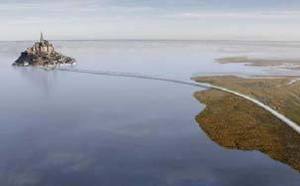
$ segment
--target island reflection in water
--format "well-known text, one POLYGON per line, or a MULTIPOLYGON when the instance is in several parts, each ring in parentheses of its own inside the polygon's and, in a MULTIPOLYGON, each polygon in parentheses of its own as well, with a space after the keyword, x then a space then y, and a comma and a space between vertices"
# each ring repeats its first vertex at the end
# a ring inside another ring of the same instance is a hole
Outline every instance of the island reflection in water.
MULTIPOLYGON (((198 88, 162 82, 99 76, 33 69, 16 69, 11 67, 11 63, 28 44, 10 42, 2 44, 4 50, 11 47, 12 51, 0 51, 0 80, 1 84, 0 99, 0 140, 0 185, 39 186, 51 186, 70 185, 74 186, 91 185, 128 185, 132 186, 175 185, 213 185, 224 186, 241 185, 245 186, 262 185, 276 186, 289 185, 299 186, 300 177, 297 171, 256 151, 238 151, 223 148, 209 139, 194 120, 195 115, 204 107, 191 96, 198 88)), ((217 52, 210 53, 205 43, 143 42, 77 42, 61 42, 61 51, 79 60, 77 67, 81 69, 130 72, 141 72, 151 75, 164 75, 185 80, 189 79, 193 73, 202 74, 220 72, 231 73, 233 69, 238 72, 257 73, 257 69, 236 65, 219 68, 220 64, 213 63, 213 59, 218 56, 217 52)))
POLYGON ((197 115, 195 119, 211 140, 223 147, 230 149, 234 149, 250 151, 254 150, 262 152, 272 158, 288 165, 299 171, 300 171, 300 135, 265 111, 251 103, 229 94, 213 90, 207 90, 209 91, 197 92, 194 94, 195 98, 208 105, 204 111, 197 115))

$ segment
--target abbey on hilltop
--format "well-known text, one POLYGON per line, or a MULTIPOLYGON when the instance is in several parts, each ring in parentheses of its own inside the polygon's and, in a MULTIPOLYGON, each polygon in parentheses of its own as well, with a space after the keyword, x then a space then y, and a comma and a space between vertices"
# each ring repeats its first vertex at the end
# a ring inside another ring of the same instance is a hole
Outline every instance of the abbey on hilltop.
POLYGON ((75 59, 63 55, 55 51, 54 47, 49 41, 45 40, 44 39, 42 32, 40 36, 40 41, 35 43, 32 47, 28 48, 23 52, 22 52, 20 57, 12 64, 15 66, 54 66, 62 64, 73 64, 75 63, 75 59))

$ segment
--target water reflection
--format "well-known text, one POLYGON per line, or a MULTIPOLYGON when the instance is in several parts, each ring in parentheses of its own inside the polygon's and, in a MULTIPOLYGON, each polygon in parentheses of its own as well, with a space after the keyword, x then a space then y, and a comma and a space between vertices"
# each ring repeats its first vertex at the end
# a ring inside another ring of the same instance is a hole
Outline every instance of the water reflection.
MULTIPOLYGON (((150 185, 220 185, 224 186, 241 185, 247 186, 262 185, 279 186, 288 184, 298 186, 300 182, 299 174, 288 167, 269 158, 258 152, 246 152, 223 149, 207 138, 194 120, 194 115, 203 107, 190 96, 197 88, 166 82, 124 78, 92 76, 88 74, 80 74, 24 68, 13 69, 10 65, 19 54, 19 49, 23 49, 28 45, 10 43, 14 49, 6 59, 6 51, 0 52, 0 80, 1 84, 0 99, 0 185, 9 186, 13 185, 26 186, 53 186, 70 185, 74 186, 91 185, 150 185)), ((167 48, 160 45, 141 49, 139 45, 150 46, 141 42, 124 44, 104 42, 85 43, 78 47, 81 42, 64 42, 62 52, 75 57, 79 62, 79 67, 91 70, 138 72, 149 74, 163 74, 180 79, 189 79, 192 73, 200 73, 216 71, 231 72, 233 67, 222 67, 212 62, 216 55, 209 52, 206 46, 198 45, 174 47, 171 43, 167 48), (134 48, 133 52, 127 51, 134 48)), ((243 67, 239 71, 251 71, 243 67)))
POLYGON ((59 79, 59 74, 58 72, 54 70, 50 71, 46 71, 43 69, 27 67, 25 68, 16 67, 12 67, 15 71, 19 72, 19 73, 23 79, 27 80, 36 88, 41 90, 43 94, 48 95, 49 95, 51 90, 52 92, 54 88, 56 83, 58 83, 59 79))
MULTIPOLYGON (((206 109, 195 117, 195 119, 204 132, 208 135, 208 137, 216 143, 225 148, 251 151, 254 150, 259 151, 267 155, 273 159, 288 165, 296 170, 300 171, 300 135, 287 126, 274 119, 270 120, 270 116, 264 112, 257 110, 251 113, 248 109, 252 106, 247 103, 240 103, 236 100, 228 101, 230 96, 223 96, 213 93, 209 99, 216 99, 213 101, 208 101, 206 109), (223 103, 216 103, 221 102, 221 98, 223 103), (218 105, 216 104, 222 104, 222 106, 218 105)), ((197 92, 195 94, 196 99, 201 99, 201 96, 208 96, 209 90, 203 93, 197 92)), ((207 102, 207 98, 206 99, 201 101, 207 102)))

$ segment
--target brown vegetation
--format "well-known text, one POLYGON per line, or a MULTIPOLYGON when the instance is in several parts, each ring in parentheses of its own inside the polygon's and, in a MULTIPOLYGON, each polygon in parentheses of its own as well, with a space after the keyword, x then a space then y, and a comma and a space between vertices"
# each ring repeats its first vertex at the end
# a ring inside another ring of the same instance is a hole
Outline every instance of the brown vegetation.
POLYGON ((225 87, 253 97, 268 105, 283 114, 297 123, 300 123, 300 81, 296 81, 298 77, 283 77, 271 78, 261 77, 248 79, 232 76, 216 76, 212 77, 203 77, 195 78, 195 80, 201 82, 205 82, 225 87))
POLYGON ((196 116, 196 120, 209 137, 218 144, 224 147, 232 149, 249 150, 258 150, 268 155, 272 158, 287 164, 300 171, 300 135, 291 129, 280 121, 264 110, 252 103, 243 99, 230 94, 221 92, 216 90, 206 90, 208 91, 196 92, 194 96, 196 98, 207 106, 205 110, 196 116))

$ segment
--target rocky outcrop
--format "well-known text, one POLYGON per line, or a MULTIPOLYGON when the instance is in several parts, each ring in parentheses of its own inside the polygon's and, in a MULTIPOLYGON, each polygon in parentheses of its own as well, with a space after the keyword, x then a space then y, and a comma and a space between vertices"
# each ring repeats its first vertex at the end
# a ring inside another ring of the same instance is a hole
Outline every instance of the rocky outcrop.
POLYGON ((64 64, 73 64, 75 63, 75 59, 70 57, 65 56, 55 51, 55 50, 52 44, 48 41, 43 39, 43 35, 41 33, 41 36, 40 41, 35 43, 32 47, 26 49, 26 51, 22 52, 20 57, 12 64, 15 66, 54 66, 64 64))

